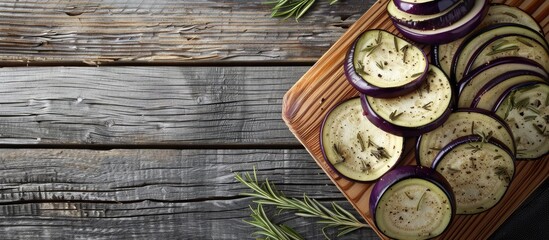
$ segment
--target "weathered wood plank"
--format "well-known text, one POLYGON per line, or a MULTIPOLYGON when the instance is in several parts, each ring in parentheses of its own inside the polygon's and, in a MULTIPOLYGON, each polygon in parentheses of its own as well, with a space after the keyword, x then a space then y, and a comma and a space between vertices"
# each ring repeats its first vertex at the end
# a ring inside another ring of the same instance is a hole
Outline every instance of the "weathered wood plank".
MULTIPOLYGON (((112 150, 107 151, 56 149, 0 149, 0 229, 0 236, 4 239, 46 238, 117 239, 248 239, 254 229, 241 221, 249 216, 248 206, 252 199, 238 194, 249 190, 235 180, 233 172, 250 172, 253 166, 257 166, 259 178, 267 177, 289 196, 300 197, 305 193, 324 202, 336 200, 348 210, 354 211, 350 205, 322 172, 305 150, 112 150)), ((309 239, 322 239, 321 226, 314 224, 312 219, 303 220, 290 215, 282 215, 274 219, 294 227, 309 239)), ((377 238, 374 232, 367 229, 356 233, 349 238, 373 239, 377 238)))
MULTIPOLYGON (((238 194, 250 190, 234 180, 234 172, 249 172, 255 164, 258 169, 258 176, 261 180, 266 177, 288 196, 299 197, 304 193, 325 203, 336 201, 350 211, 355 212, 305 150, 159 150, 119 149, 106 151, 65 149, 0 149, 0 230, 1 239, 26 239, 30 238, 65 239, 217 239, 249 239, 254 229, 241 221, 249 216, 248 206, 252 199, 238 194)), ((288 213, 273 218, 278 222, 290 225, 309 239, 322 239, 321 225, 313 224, 315 219, 300 219, 288 213)), ((519 222, 526 222, 535 229, 539 228, 542 233, 531 232, 529 236, 540 236, 545 231, 543 221, 532 221, 534 213, 547 212, 547 193, 542 197, 534 200, 542 203, 517 211, 527 213, 528 220, 519 216, 519 222)), ((366 229, 350 235, 347 239, 378 239, 373 231, 366 229)), ((525 234, 519 229, 508 228, 501 230, 503 234, 496 234, 496 239, 516 239, 514 232, 525 234)), ((549 187, 546 182, 541 189, 549 187)))
POLYGON ((237 0, 223 1, 195 0, 178 1, 170 0, 149 1, 133 0, 126 1, 108 0, 95 1, 83 0, 74 1, 42 0, 36 1, 25 0, 21 1, 0 1, 0 61, 13 64, 74 63, 101 64, 145 62, 168 63, 176 63, 224 61, 276 61, 313 62, 323 54, 334 41, 376 1, 370 0, 354 0, 342 1, 330 7, 327 1, 317 1, 311 12, 298 22, 291 20, 284 21, 270 18, 270 6, 260 1, 237 0))
POLYGON ((164 145, 168 144, 194 146, 213 144, 229 145, 236 144, 274 145, 279 144, 299 146, 297 142, 281 119, 282 96, 309 67, 98 67, 41 67, 17 68, 3 68, 0 74, 0 144, 73 144, 164 145))

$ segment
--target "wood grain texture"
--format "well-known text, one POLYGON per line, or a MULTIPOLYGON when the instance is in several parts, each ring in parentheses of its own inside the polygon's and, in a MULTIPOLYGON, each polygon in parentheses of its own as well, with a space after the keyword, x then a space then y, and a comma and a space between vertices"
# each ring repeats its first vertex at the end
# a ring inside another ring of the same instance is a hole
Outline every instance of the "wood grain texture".
MULTIPOLYGON (((234 172, 251 172, 253 166, 257 166, 259 179, 267 177, 290 197, 301 197, 304 192, 324 203, 336 201, 352 212, 352 207, 323 173, 305 150, 170 150, 136 149, 100 151, 93 150, 43 149, 0 149, 0 230, 1 239, 137 239, 249 239, 252 232, 257 230, 241 221, 249 218, 251 198, 239 195, 250 190, 234 179, 234 172)), ((308 239, 322 239, 321 225, 313 223, 317 220, 296 218, 293 214, 283 214, 273 218, 276 222, 287 224, 303 234, 308 239)), ((377 239, 375 233, 369 228, 350 234, 346 239, 377 239)), ((266 207, 273 217, 273 209, 266 207)))
POLYGON ((309 67, 98 67, 42 67, 20 68, 2 68, 0 78, 0 144, 99 144, 122 145, 169 145, 188 146, 249 144, 262 145, 299 145, 282 121, 280 115, 283 95, 309 67))
POLYGON ((24 1, 0 1, 0 60, 6 64, 77 64, 154 63, 168 64, 206 62, 254 62, 258 60, 266 62, 314 62, 326 51, 335 40, 373 4, 374 0, 353 0, 341 1, 331 7, 327 1, 318 1, 307 15, 298 22, 292 19, 286 21, 270 18, 270 6, 258 1, 239 0, 221 1, 199 0, 164 0, 152 1, 130 0, 126 1, 108 0, 95 1, 87 0, 68 1, 54 0, 24 1))
MULTIPOLYGON (((329 109, 342 100, 359 95, 346 80, 342 65, 345 53, 360 33, 367 29, 381 28, 396 34, 398 33, 390 21, 386 12, 385 7, 388 0, 378 2, 353 25, 349 29, 327 52, 285 95, 283 110, 283 118, 291 130, 312 155, 317 162, 353 205, 369 223, 373 223, 369 211, 369 197, 372 184, 359 183, 351 182, 338 176, 327 164, 322 156, 318 138, 322 119, 329 109)), ((495 207, 485 213, 471 216, 458 216, 452 224, 450 228, 440 239, 487 239, 508 216, 520 206, 521 202, 545 180, 549 177, 549 156, 545 156, 539 161, 524 161, 517 163, 516 176, 502 202, 495 207)), ((531 14, 542 24, 546 38, 549 31, 549 25, 546 20, 549 10, 549 1, 492 1, 520 7, 531 14)), ((412 154, 408 154, 402 164, 415 164, 412 154)), ((376 228, 379 235, 385 238, 376 228)))

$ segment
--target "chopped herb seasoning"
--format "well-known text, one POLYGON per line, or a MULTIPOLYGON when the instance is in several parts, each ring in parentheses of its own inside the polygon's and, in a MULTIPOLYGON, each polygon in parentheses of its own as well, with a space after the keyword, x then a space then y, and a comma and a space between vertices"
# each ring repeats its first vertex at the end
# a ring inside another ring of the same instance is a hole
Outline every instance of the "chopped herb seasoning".
POLYGON ((382 71, 384 68, 384 66, 382 62, 376 62, 377 67, 381 69, 382 71))
POLYGON ((396 53, 397 52, 399 51, 398 45, 398 42, 396 36, 393 36, 393 41, 396 53))
POLYGON ((420 76, 424 73, 422 72, 418 72, 420 73, 416 73, 412 75, 411 74, 411 78, 415 78, 420 76))
POLYGON ((533 120, 538 116, 533 115, 529 115, 531 116, 526 116, 524 117, 524 121, 528 122, 533 120))
POLYGON ((406 62, 407 50, 409 47, 408 43, 407 45, 404 46, 400 49, 403 53, 403 62, 406 62))
POLYGON ((519 46, 513 45, 511 45, 511 46, 499 48, 500 49, 493 50, 486 55, 490 56, 501 53, 509 51, 519 50, 520 49, 519 46))
POLYGON ((419 211, 421 203, 425 196, 427 191, 425 191, 420 198, 418 202, 416 207, 416 211, 419 211))
POLYGON ((365 148, 364 142, 361 135, 359 134, 361 133, 357 133, 357 138, 361 148, 361 152, 364 152, 365 148))
POLYGON ((509 183, 511 181, 511 177, 506 168, 501 166, 498 166, 494 168, 495 172, 494 172, 499 179, 505 181, 507 183, 509 183))
POLYGON ((432 101, 428 102, 429 103, 423 105, 422 108, 426 110, 431 111, 431 106, 432 108, 433 101, 432 101))
POLYGON ((391 118, 389 119, 393 121, 399 118, 403 113, 404 112, 397 113, 397 110, 395 110, 390 114, 389 118, 391 118))
POLYGON ((517 41, 518 41, 525 45, 529 47, 533 47, 534 46, 530 43, 526 41, 527 40, 521 37, 517 37, 517 41))
POLYGON ((503 12, 503 14, 509 16, 513 18, 518 19, 518 18, 515 14, 508 12, 503 12))
POLYGON ((407 197, 411 200, 415 199, 413 198, 415 197, 411 196, 409 192, 404 192, 407 197))
POLYGON ((337 155, 338 159, 337 158, 334 164, 336 164, 341 163, 345 161, 345 159, 340 151, 340 150, 336 144, 333 145, 333 150, 336 155, 337 155))

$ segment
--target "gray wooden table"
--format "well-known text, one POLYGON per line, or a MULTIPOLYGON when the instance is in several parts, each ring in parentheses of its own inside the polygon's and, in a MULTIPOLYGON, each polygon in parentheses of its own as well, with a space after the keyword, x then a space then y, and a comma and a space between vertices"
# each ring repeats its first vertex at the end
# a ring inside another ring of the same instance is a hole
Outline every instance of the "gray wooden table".
MULTIPOLYGON (((261 178, 267 177, 289 196, 300 197, 304 193, 324 203, 335 201, 352 211, 351 207, 289 131, 281 119, 282 96, 374 1, 346 0, 332 6, 321 0, 301 21, 271 19, 269 7, 260 1, 238 0, 225 1, 191 0, 122 1, 112 0, 92 1, 22 0, 0 2, 0 117, 0 239, 248 239, 255 229, 244 223, 243 219, 249 219, 251 199, 238 194, 249 190, 234 180, 234 172, 250 172, 255 165, 261 178)), ((301 219, 289 213, 274 216, 275 221, 292 226, 308 239, 322 239, 321 228, 313 219, 301 219)), ((514 217, 494 236, 501 239, 533 230, 525 226, 548 226, 548 213, 542 221, 522 221, 531 215, 514 217)), ((541 209, 545 211, 549 187, 545 184, 519 213, 529 214, 541 209)), ((361 229, 345 239, 378 239, 371 229, 361 229)))

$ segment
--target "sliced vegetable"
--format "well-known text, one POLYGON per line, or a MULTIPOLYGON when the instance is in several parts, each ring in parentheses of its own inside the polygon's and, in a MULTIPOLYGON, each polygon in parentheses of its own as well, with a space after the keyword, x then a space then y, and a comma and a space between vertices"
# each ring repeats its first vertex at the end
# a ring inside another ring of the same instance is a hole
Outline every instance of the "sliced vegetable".
MULTIPOLYGON (((526 58, 520 57, 503 57, 487 63, 479 67, 474 70, 469 72, 462 78, 458 84, 458 92, 461 96, 462 91, 477 90, 484 84, 495 77, 500 75, 506 72, 517 70, 525 70, 534 71, 544 75, 549 78, 549 76, 540 64, 536 62, 526 58)), ((462 105, 458 103, 458 107, 466 107, 462 105)))
POLYGON ((417 88, 424 82, 428 68, 428 63, 426 55, 421 49, 402 39, 392 34, 382 30, 368 30, 359 37, 348 51, 344 65, 345 72, 348 82, 360 92, 374 97, 385 98, 399 96, 413 91, 417 88))
MULTIPOLYGON (((507 42, 496 41, 502 36, 508 36, 512 35, 525 37, 529 37, 541 43, 545 42, 544 37, 537 32, 522 25, 514 24, 508 23, 510 24, 495 24, 485 28, 471 36, 464 42, 460 45, 453 58, 450 77, 457 82, 462 78, 466 70, 466 67, 473 57, 474 56, 479 56, 478 49, 486 49, 493 50, 486 46, 487 42, 494 43, 496 48, 494 50, 499 51, 506 50, 511 51, 517 47, 514 47, 509 49, 505 48, 500 48, 502 44, 507 42)), ((547 49, 546 43, 543 48, 547 49)), ((483 61, 480 64, 487 62, 483 61)))
MULTIPOLYGON (((516 23, 532 29, 539 33, 543 33, 538 23, 530 15, 518 8, 500 4, 490 5, 487 15, 477 28, 471 32, 473 33, 489 25, 500 23, 516 23)), ((432 51, 433 63, 441 68, 446 74, 450 76, 451 72, 452 59, 458 48, 467 37, 464 37, 449 43, 440 45, 434 46, 432 51)))
POLYGON ((531 159, 541 157, 549 152, 549 85, 546 83, 537 83, 533 84, 524 84, 517 87, 509 89, 498 101, 494 109, 495 113, 504 119, 510 127, 513 133, 517 147, 517 158, 522 159, 531 159))
POLYGON ((458 21, 451 25, 446 27, 430 30, 419 30, 410 28, 394 22, 395 27, 406 37, 417 42, 431 44, 441 44, 451 42, 466 35, 474 29, 482 20, 488 11, 489 5, 487 0, 476 0, 475 4, 467 14, 458 21))
POLYGON ((370 198, 370 212, 377 227, 383 234, 391 238, 398 239, 426 239, 433 238, 443 233, 452 220, 455 212, 455 202, 453 193, 447 181, 438 173, 430 168, 418 166, 402 166, 392 170, 385 175, 373 186, 370 198))
POLYGON ((425 15, 429 15, 439 13, 444 11, 459 3, 461 0, 394 0, 393 2, 398 9, 404 12, 412 14, 425 15))
POLYGON ((423 133, 430 131, 439 126, 446 120, 452 109, 453 103, 453 95, 452 88, 448 79, 440 69, 435 66, 431 65, 428 74, 427 79, 423 85, 414 92, 401 96, 393 98, 377 98, 364 95, 360 95, 365 114, 370 121, 381 129, 399 136, 417 136, 423 133))
POLYGON ((387 10, 390 17, 393 21, 398 23, 404 26, 414 29, 426 30, 435 29, 446 27, 451 25, 458 21, 462 18, 470 11, 474 4, 475 0, 464 0, 458 2, 447 9, 443 11, 428 15, 419 15, 406 12, 401 10, 395 5, 394 1, 390 1, 387 6, 387 10))
POLYGON ((459 109, 450 115, 448 119, 439 127, 432 131, 425 133, 418 138, 416 146, 416 160, 418 165, 430 167, 436 156, 442 148, 454 140, 464 136, 484 133, 502 142, 510 149, 512 153, 515 153, 515 147, 512 133, 506 123, 499 117, 489 111, 478 109, 459 109))
POLYGON ((545 71, 549 71, 549 54, 546 42, 541 43, 529 37, 517 36, 513 34, 508 36, 503 35, 494 38, 482 45, 471 57, 464 69, 464 74, 467 74, 477 68, 496 59, 504 57, 517 56, 530 59, 542 65, 545 71))
MULTIPOLYGON (((488 110, 491 110, 494 103, 500 95, 488 95, 485 97, 481 97, 496 85, 501 83, 502 85, 498 89, 504 91, 506 86, 508 87, 522 82, 533 81, 540 81, 548 75, 543 70, 535 69, 529 69, 525 65, 524 70, 517 70, 507 71, 498 75, 494 75, 492 79, 486 80, 480 77, 468 82, 469 86, 463 87, 459 95, 458 103, 458 107, 476 107, 488 110), (481 102, 481 98, 487 101, 481 102), (490 97, 495 97, 494 99, 490 99, 490 97)), ((498 94, 498 92, 491 91, 494 94, 498 94)))
POLYGON ((514 164, 515 159, 514 155, 505 145, 498 141, 487 136, 484 132, 484 136, 472 135, 459 138, 446 145, 438 154, 433 164, 433 168, 444 176, 450 184, 456 198, 456 214, 472 214, 481 212, 491 208, 501 200, 513 178, 515 169, 514 164))
POLYGON ((478 91, 473 100, 471 104, 471 107, 479 108, 489 110, 493 109, 499 97, 508 89, 519 84, 529 82, 543 82, 545 81, 542 75, 538 75, 537 73, 524 71, 513 71, 505 74, 492 80, 486 84, 478 91))
POLYGON ((367 118, 363 116, 363 112, 359 98, 353 98, 337 105, 327 114, 322 126, 321 133, 321 150, 329 166, 336 172, 348 179, 356 181, 372 181, 377 179, 394 166, 401 158, 403 152, 404 142, 403 138, 386 132, 378 128, 370 122, 367 118))

